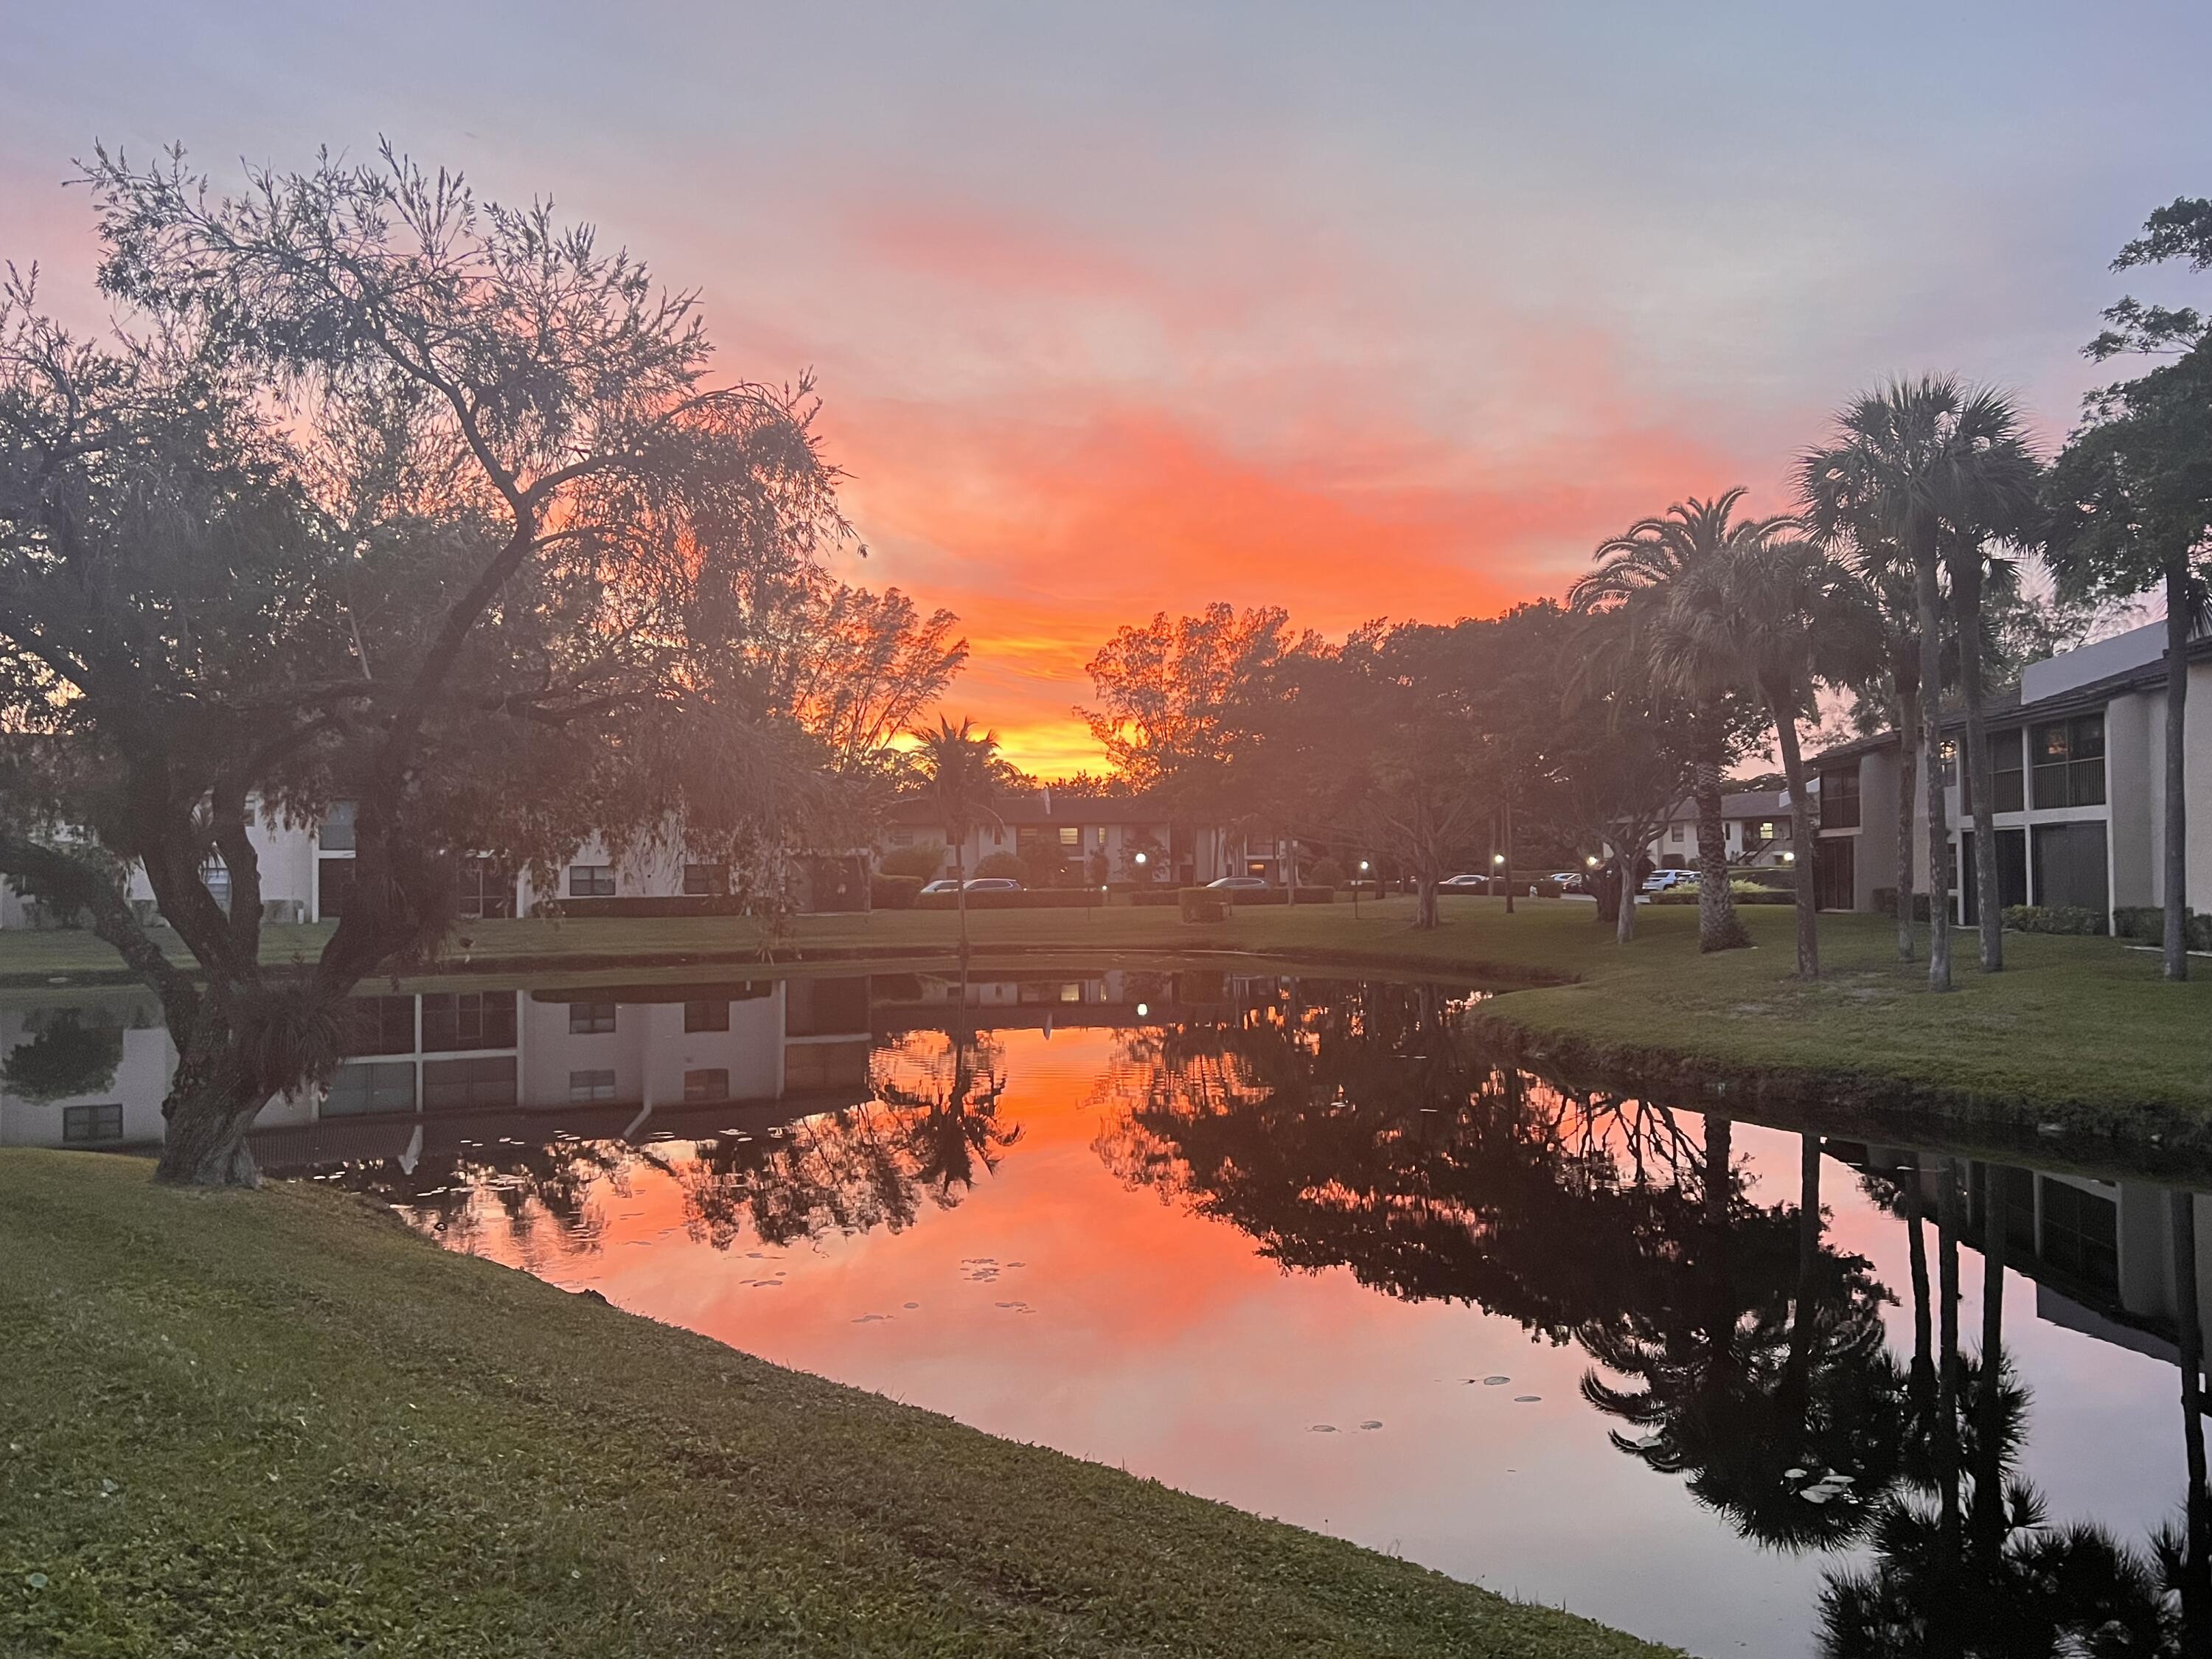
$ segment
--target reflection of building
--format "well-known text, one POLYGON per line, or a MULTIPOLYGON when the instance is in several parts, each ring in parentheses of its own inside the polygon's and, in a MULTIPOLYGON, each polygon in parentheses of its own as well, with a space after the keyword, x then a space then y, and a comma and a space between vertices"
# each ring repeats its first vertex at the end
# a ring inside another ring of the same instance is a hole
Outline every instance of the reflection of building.
POLYGON ((1172 1024, 1221 1018, 1237 1003, 1239 988, 1275 980, 1246 981, 1211 970, 1112 969, 1097 974, 1031 973, 960 978, 938 974, 878 976, 874 982, 873 1024, 878 1032, 942 1027, 963 1000, 977 1024, 995 1028, 1123 1028, 1142 1024, 1172 1024))
MULTIPOLYGON (((1967 1227, 1960 1243, 1979 1250, 1993 1203, 2000 1206, 2006 1267, 2036 1282, 2039 1318, 2178 1364, 2176 1268, 2172 1189, 2145 1182, 2116 1181, 1962 1160, 1967 1227)), ((2196 1210, 2199 1323, 2212 1323, 2212 1194, 2191 1194, 2196 1210)), ((1863 1166, 1895 1178, 1909 1178, 1910 1157, 1875 1146, 1866 1151, 1863 1166)), ((1938 1159, 1923 1156, 1921 1178, 1924 1212, 1932 1222, 1936 1213, 1938 1159)))
MULTIPOLYGON (((851 978, 530 990, 473 988, 453 981, 425 991, 350 998, 348 1054, 325 1091, 269 1103, 257 1130, 339 1119, 389 1119, 467 1111, 619 1106, 638 1118, 663 1107, 863 1091, 866 1085, 871 1035, 867 980, 851 978)), ((35 1098, 0 1080, 0 1145, 85 1146, 155 1145, 161 1136, 161 1103, 175 1054, 149 995, 122 992, 59 1003, 0 1002, 0 1054, 10 1079, 24 1070, 73 1085, 64 1093, 41 1088, 35 1098)))

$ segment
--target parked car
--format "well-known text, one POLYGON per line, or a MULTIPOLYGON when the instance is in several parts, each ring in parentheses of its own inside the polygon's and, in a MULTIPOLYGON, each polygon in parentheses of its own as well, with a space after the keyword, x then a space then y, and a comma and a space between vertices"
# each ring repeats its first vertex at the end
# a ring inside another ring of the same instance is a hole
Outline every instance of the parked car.
POLYGON ((1261 890, 1268 889, 1271 884, 1265 878, 1255 876, 1224 876, 1206 884, 1207 889, 1220 890, 1261 890))
POLYGON ((1641 891, 1650 894, 1663 893, 1679 885, 1694 885, 1698 879, 1696 872, 1685 869, 1659 869, 1652 872, 1642 884, 1641 891))
POLYGON ((946 878, 930 881, 918 890, 922 894, 948 894, 958 891, 963 884, 956 878, 946 878))
POLYGON ((1462 873, 1444 878, 1437 884, 1440 891, 1480 891, 1486 888, 1489 878, 1481 875, 1462 873))
POLYGON ((969 879, 966 884, 966 890, 972 892, 1002 892, 1023 890, 1023 884, 1018 880, 1008 878, 977 878, 969 879))

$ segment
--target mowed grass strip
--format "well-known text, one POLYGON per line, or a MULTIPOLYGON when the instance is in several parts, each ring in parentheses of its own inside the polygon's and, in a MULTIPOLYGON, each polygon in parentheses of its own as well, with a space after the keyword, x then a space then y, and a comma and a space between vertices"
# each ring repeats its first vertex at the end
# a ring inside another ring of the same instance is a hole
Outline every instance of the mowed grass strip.
POLYGON ((908 1655, 1627 1656, 1663 1651, 1559 1612, 1518 1604, 1399 1561, 775 1366, 425 1243, 360 1199, 284 1183, 251 1194, 155 1189, 143 1162, 90 1155, 0 1151, 0 1652, 11 1655, 434 1656, 908 1655))

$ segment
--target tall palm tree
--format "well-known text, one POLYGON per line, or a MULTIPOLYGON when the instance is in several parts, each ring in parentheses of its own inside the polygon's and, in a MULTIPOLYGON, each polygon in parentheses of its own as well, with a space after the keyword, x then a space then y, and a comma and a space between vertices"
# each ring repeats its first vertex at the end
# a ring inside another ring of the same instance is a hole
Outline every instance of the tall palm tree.
MULTIPOLYGON (((1745 547, 1776 532, 1782 521, 1733 517, 1746 489, 1739 485, 1711 501, 1691 497, 1601 543, 1593 556, 1598 568, 1575 581, 1569 592, 1570 608, 1585 614, 1619 610, 1627 614, 1637 651, 1650 651, 1655 630, 1663 624, 1667 597, 1696 573, 1723 562, 1745 547)), ((1699 863, 1699 948, 1709 952, 1748 946, 1752 939, 1736 914, 1729 878, 1722 792, 1722 775, 1729 761, 1738 686, 1723 664, 1701 664, 1701 678, 1686 689, 1698 728, 1692 798, 1697 810, 1699 863)))
POLYGON ((1871 605, 1861 583, 1820 544, 1787 533, 1795 521, 1776 520, 1732 547, 1727 557, 1702 566, 1671 586, 1663 623, 1653 634, 1653 666, 1662 681, 1685 688, 1729 675, 1757 694, 1774 726, 1791 800, 1793 858, 1796 866, 1796 964, 1800 978, 1818 978, 1817 897, 1809 857, 1815 845, 1809 789, 1798 728, 1800 719, 1814 716, 1818 679, 1850 680, 1862 672, 1857 654, 1870 633, 1864 618, 1871 605))
POLYGON ((961 954, 964 957, 969 948, 966 913, 964 848, 966 839, 981 823, 996 818, 991 806, 998 791, 993 761, 998 745, 994 733, 975 731, 967 717, 956 728, 947 717, 940 716, 938 728, 916 731, 921 760, 929 792, 952 845, 958 884, 956 897, 961 954))
MULTIPOLYGON (((1798 476, 1807 522, 1823 540, 1843 545, 1869 527, 1896 546, 1913 579, 1920 635, 1922 731, 1931 917, 1929 986, 1938 992, 1951 989, 1949 921, 1950 853, 1939 697, 1947 553, 1954 576, 1978 560, 1993 526, 2013 526, 2024 517, 2035 489, 2036 464, 2023 442, 2018 411, 2002 393, 1967 386, 1952 375, 1892 383, 1857 398, 1836 416, 1834 441, 1803 457, 1798 476)), ((1980 909, 1984 966, 2002 966, 2002 919, 1995 902, 1996 862, 1987 822, 1991 808, 1979 675, 1961 676, 1968 722, 1968 769, 1984 775, 1972 792, 1983 851, 1977 871, 1989 874, 1980 909)), ((1961 637, 1978 638, 1980 617, 1962 618, 1961 637)))

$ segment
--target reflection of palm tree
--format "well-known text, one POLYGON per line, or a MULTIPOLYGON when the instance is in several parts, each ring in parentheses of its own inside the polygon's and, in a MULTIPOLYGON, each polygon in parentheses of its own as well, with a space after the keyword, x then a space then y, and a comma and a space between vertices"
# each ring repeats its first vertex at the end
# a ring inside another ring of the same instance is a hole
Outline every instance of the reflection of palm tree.
POLYGON ((987 1175, 996 1169, 999 1152, 1019 1139, 1020 1127, 1000 1123, 997 1108, 1007 1085, 1001 1047, 994 1036, 975 1033, 967 1010, 963 975, 959 1009, 951 1032, 910 1032, 896 1050, 879 1058, 873 1085, 879 1099, 908 1113, 903 1129, 906 1147, 915 1161, 916 1178, 931 1188, 939 1204, 949 1207, 976 1180, 978 1162, 987 1175))

